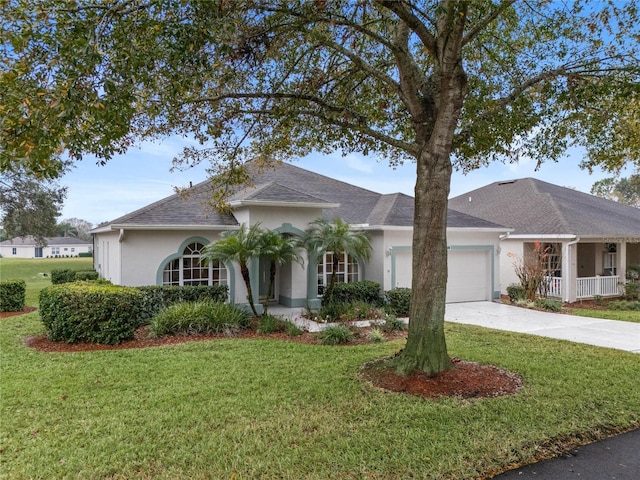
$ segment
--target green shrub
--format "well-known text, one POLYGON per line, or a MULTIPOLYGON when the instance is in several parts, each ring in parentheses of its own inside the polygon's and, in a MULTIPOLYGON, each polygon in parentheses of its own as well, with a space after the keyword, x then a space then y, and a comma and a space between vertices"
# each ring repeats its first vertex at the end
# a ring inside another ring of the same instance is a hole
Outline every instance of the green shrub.
POLYGON ((249 314, 243 309, 226 303, 222 303, 212 300, 205 300, 196 302, 183 302, 174 304, 164 309, 152 318, 149 327, 152 334, 156 336, 180 334, 234 333, 249 326, 249 314))
POLYGON ((257 332, 263 334, 267 334, 279 332, 285 333, 290 336, 296 336, 300 335, 304 332, 291 321, 283 318, 268 314, 260 317, 257 328, 257 332))
POLYGON ((384 319, 384 323, 380 326, 384 331, 389 332, 405 330, 407 327, 403 321, 392 315, 386 315, 384 319))
POLYGON ((258 333, 267 334, 278 332, 286 332, 286 320, 279 317, 272 315, 268 314, 260 317, 259 320, 257 330, 258 333))
POLYGON ((411 297, 411 288, 397 288, 386 292, 386 299, 388 308, 396 315, 401 316, 408 316, 410 311, 411 297))
POLYGON ((385 340, 385 336, 383 332, 380 328, 375 327, 370 330, 370 331, 368 335, 368 339, 373 342, 379 343, 384 341, 385 340))
POLYGON ((86 258, 89 257, 93 257, 93 253, 91 252, 80 252, 78 255, 78 257, 82 257, 86 258))
POLYGON ((73 282, 75 279, 76 271, 69 269, 53 269, 51 272, 51 283, 54 285, 73 282))
POLYGON ((338 321, 345 315, 348 308, 347 304, 340 303, 336 302, 333 302, 326 305, 323 305, 317 313, 317 318, 323 321, 330 321, 328 322, 338 321))
POLYGON ((303 334, 303 330, 294 323, 291 321, 287 321, 286 324, 286 334, 289 336, 299 336, 303 334))
POLYGON ((619 301, 612 301, 608 303, 608 307, 613 310, 632 311, 640 311, 640 301, 629 301, 621 300, 619 301))
POLYGON ((372 304, 360 301, 354 301, 352 302, 337 302, 322 306, 317 315, 321 319, 327 321, 345 321, 368 320, 374 320, 383 318, 384 314, 384 309, 372 304))
POLYGON ((205 286, 147 286, 135 287, 143 293, 142 306, 142 318, 148 320, 161 311, 166 308, 177 303, 186 302, 196 302, 209 300, 222 303, 226 302, 228 295, 228 285, 219 285, 205 286))
POLYGON ((517 302, 526 299, 526 290, 522 285, 518 284, 512 284, 507 287, 507 292, 509 299, 512 304, 517 304, 517 302))
POLYGON ((561 310, 562 306, 561 302, 557 300, 551 299, 542 298, 535 301, 535 306, 542 309, 557 312, 561 310))
POLYGON ((140 325, 141 301, 141 293, 134 288, 109 285, 97 285, 86 283, 52 285, 40 291, 40 314, 49 338, 54 341, 64 341, 69 343, 84 342, 114 344, 133 338, 136 328, 140 325))
POLYGON ((331 303, 339 303, 362 302, 379 306, 383 303, 380 293, 380 285, 372 281, 359 281, 350 283, 335 283, 332 293, 325 291, 323 298, 323 306, 326 302, 325 299, 331 297, 331 303))
POLYGON ((81 271, 77 271, 75 272, 74 281, 91 281, 98 280, 99 277, 97 272, 94 270, 83 270, 81 271))
POLYGON ((21 279, 15 279, 13 280, 7 280, 0 282, 0 312, 19 312, 25 309, 26 282, 21 279))
POLYGON ((334 326, 330 326, 319 332, 318 336, 322 345, 335 345, 347 343, 353 339, 353 335, 350 329, 345 325, 336 325, 334 326))
POLYGON ((640 281, 635 280, 635 281, 632 280, 623 285, 624 292, 623 295, 626 300, 640 300, 640 281))

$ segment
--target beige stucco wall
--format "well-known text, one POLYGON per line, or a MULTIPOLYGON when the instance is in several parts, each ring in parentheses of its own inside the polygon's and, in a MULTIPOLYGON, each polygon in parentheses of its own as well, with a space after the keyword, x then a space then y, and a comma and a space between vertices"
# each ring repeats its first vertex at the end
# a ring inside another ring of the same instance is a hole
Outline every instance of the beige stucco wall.
POLYGON ((264 206, 251 206, 250 208, 246 207, 239 208, 234 210, 234 215, 240 224, 245 223, 249 225, 254 225, 260 223, 261 228, 270 229, 275 229, 280 227, 285 223, 304 231, 312 221, 322 217, 322 210, 318 208, 304 208, 292 207, 288 208, 264 206))

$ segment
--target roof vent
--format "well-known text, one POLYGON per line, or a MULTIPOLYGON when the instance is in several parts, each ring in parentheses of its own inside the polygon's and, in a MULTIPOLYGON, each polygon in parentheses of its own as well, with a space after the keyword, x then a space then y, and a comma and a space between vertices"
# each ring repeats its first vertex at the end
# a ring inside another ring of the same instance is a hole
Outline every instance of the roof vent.
POLYGON ((516 180, 509 180, 511 181, 498 182, 498 185, 505 185, 512 184, 516 183, 516 180))

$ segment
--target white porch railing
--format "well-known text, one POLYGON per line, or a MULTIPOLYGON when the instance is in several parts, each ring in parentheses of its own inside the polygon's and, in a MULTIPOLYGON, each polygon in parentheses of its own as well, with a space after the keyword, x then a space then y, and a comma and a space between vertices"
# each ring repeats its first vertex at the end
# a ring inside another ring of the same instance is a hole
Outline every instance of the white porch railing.
POLYGON ((620 279, 619 276, 598 276, 594 277, 588 277, 578 278, 576 286, 577 287, 576 294, 576 298, 587 298, 597 296, 615 296, 620 295, 619 284, 620 279))
POLYGON ((547 296, 552 297, 562 297, 562 277, 546 277, 545 285, 542 289, 542 294, 546 293, 547 296))

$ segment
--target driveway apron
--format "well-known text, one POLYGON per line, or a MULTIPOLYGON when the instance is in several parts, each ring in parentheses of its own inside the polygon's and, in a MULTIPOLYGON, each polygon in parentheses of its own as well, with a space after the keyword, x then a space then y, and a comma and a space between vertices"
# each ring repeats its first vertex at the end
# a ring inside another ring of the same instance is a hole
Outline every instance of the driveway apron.
POLYGON ((484 302, 453 303, 446 305, 445 320, 449 322, 468 324, 501 330, 529 334, 633 352, 640 353, 640 323, 617 321, 538 311, 504 304, 484 301, 484 302))

